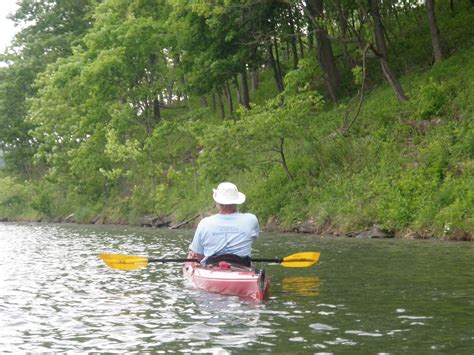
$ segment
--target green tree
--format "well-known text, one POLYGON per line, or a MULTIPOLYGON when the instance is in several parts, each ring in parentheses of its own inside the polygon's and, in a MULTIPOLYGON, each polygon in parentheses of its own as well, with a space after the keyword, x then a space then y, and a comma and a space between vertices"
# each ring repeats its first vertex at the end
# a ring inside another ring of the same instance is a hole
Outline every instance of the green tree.
POLYGON ((31 159, 36 149, 36 143, 29 133, 33 126, 26 118, 28 108, 27 99, 34 96, 36 91, 33 85, 37 75, 45 69, 47 65, 54 62, 59 58, 69 56, 74 45, 78 43, 89 26, 90 20, 88 16, 96 1, 91 0, 63 1, 54 0, 38 1, 22 0, 16 13, 10 18, 23 29, 17 33, 10 49, 1 59, 10 65, 1 69, 0 106, 0 143, 6 155, 7 166, 22 173, 28 177, 32 177, 32 168, 31 159))

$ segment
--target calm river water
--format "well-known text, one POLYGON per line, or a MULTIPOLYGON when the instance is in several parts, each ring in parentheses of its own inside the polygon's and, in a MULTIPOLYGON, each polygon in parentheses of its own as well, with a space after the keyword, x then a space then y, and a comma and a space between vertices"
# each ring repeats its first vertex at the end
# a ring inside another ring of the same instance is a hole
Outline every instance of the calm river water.
POLYGON ((271 278, 272 297, 260 303, 207 293, 186 287, 178 264, 152 265, 139 271, 127 272, 109 269, 96 256, 100 253, 116 253, 162 257, 184 257, 193 231, 174 231, 119 227, 0 223, 0 353, 34 352, 199 353, 288 353, 364 353, 368 354, 433 353, 472 354, 474 349, 474 243, 386 240, 358 240, 295 235, 262 235, 255 245, 254 257, 280 257, 301 251, 321 251, 321 261, 309 269, 293 269, 267 264, 266 269, 271 278))

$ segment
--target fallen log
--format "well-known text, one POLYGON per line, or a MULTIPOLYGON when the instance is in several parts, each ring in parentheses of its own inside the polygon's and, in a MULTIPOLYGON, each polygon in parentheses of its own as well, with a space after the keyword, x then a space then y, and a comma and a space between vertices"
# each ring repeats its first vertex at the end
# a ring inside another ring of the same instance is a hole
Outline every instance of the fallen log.
POLYGON ((200 216, 199 214, 196 215, 179 223, 171 226, 170 225, 169 229, 177 229, 189 223, 200 216))

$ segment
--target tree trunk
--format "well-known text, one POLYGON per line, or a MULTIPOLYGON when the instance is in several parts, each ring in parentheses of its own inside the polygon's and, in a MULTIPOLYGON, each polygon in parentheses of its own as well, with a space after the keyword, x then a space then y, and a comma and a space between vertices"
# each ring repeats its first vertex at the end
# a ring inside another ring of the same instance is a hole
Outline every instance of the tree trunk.
POLYGON ((182 74, 182 83, 184 90, 183 95, 182 93, 183 98, 187 103, 188 106, 189 104, 189 98, 188 89, 187 80, 185 74, 182 74))
POLYGON ((212 112, 215 113, 216 111, 216 103, 215 92, 212 92, 212 112))
POLYGON ((388 52, 385 40, 385 32, 384 27, 381 20, 378 2, 380 0, 369 0, 370 7, 372 18, 374 22, 374 29, 375 41, 377 50, 382 56, 384 58, 388 60, 388 52))
POLYGON ((158 98, 155 98, 153 101, 153 115, 155 123, 159 123, 161 119, 160 102, 158 98))
POLYGON ((280 138, 280 145, 278 151, 280 155, 280 162, 287 176, 290 181, 294 180, 294 178, 289 169, 286 159, 284 149, 284 138, 280 138))
POLYGON ((342 43, 342 47, 344 59, 347 67, 351 69, 355 67, 355 63, 348 50, 346 40, 348 30, 347 15, 347 11, 344 10, 341 4, 340 0, 337 0, 337 12, 338 12, 337 16, 340 32, 341 30, 342 43))
POLYGON ((301 36, 301 33, 298 33, 297 35, 298 39, 298 43, 300 48, 300 54, 301 58, 304 58, 305 56, 304 44, 301 36))
POLYGON ((32 171, 29 160, 21 157, 21 161, 20 165, 23 170, 24 174, 27 178, 27 180, 31 180, 32 178, 32 171))
POLYGON ((301 27, 297 26, 302 22, 301 19, 301 14, 299 10, 293 12, 294 15, 296 20, 295 29, 296 33, 296 37, 300 52, 300 58, 304 58, 305 56, 305 47, 302 39, 302 35, 303 35, 301 27))
POLYGON ((442 49, 441 45, 439 29, 438 28, 435 13, 434 4, 434 0, 426 0, 425 2, 428 18, 429 27, 431 36, 431 40, 433 49, 434 59, 435 63, 438 63, 442 61, 443 57, 442 49))
POLYGON ((288 63, 289 62, 291 55, 291 44, 290 40, 286 40, 285 42, 285 46, 286 54, 285 59, 288 63))
POLYGON ((387 47, 385 41, 383 26, 380 15, 378 3, 379 0, 369 0, 370 7, 374 25, 374 32, 376 44, 376 50, 372 46, 372 50, 379 58, 383 73, 385 78, 394 91, 397 97, 401 101, 407 101, 408 97, 404 93, 403 89, 397 78, 394 74, 389 65, 388 58, 388 54, 387 47))
POLYGON ((382 57, 379 57, 381 65, 382 69, 382 70, 387 81, 394 91, 399 101, 403 102, 408 100, 408 97, 405 95, 400 83, 390 68, 386 59, 382 57))
POLYGON ((232 115, 234 111, 232 95, 229 84, 227 81, 225 83, 224 92, 226 96, 228 103, 230 116, 232 116, 232 115))
POLYGON ((278 71, 280 79, 282 83, 282 87, 284 87, 283 82, 283 72, 281 68, 281 64, 279 52, 278 43, 276 36, 275 38, 274 36, 273 43, 275 50, 275 59, 276 67, 278 71))
POLYGON ((240 74, 239 73, 242 90, 242 104, 246 109, 250 109, 250 99, 248 83, 247 76, 247 71, 244 67, 244 71, 240 74))
POLYGON ((271 66, 274 77, 275 82, 276 84, 277 90, 280 94, 284 90, 283 81, 274 58, 272 44, 268 42, 267 46, 267 50, 269 65, 271 66))
POLYGON ((243 106, 242 98, 241 87, 239 83, 238 77, 236 74, 233 79, 234 80, 234 84, 236 89, 235 91, 236 91, 237 102, 241 105, 243 106))
POLYGON ((173 100, 173 92, 174 88, 175 80, 171 80, 170 83, 168 95, 168 100, 167 104, 171 105, 171 104, 173 100))
MULTIPOLYGON (((173 68, 176 69, 180 64, 180 59, 179 55, 177 55, 173 57, 173 68)), ((176 93, 178 105, 181 101, 181 90, 180 92, 179 87, 178 85, 178 89, 176 93)), ((184 79, 184 74, 181 78, 181 82, 183 85, 184 79)))
POLYGON ((258 88, 259 84, 259 80, 258 69, 254 69, 256 70, 251 70, 250 73, 251 85, 251 89, 252 91, 256 91, 258 88))
POLYGON ((418 17, 418 11, 413 11, 410 1, 407 2, 407 0, 402 0, 403 7, 408 18, 409 15, 412 14, 417 24, 417 26, 420 30, 423 28, 418 17))
POLYGON ((297 69, 298 65, 299 57, 298 59, 297 40, 296 35, 295 26, 292 9, 290 7, 289 11, 288 16, 290 32, 290 39, 291 49, 293 60, 293 69, 297 69))
POLYGON ((225 119, 225 111, 221 93, 220 91, 217 93, 218 97, 218 101, 219 105, 220 115, 222 119, 225 119))
POLYGON ((200 97, 201 105, 203 108, 207 108, 208 107, 208 103, 207 98, 206 96, 202 96, 200 97))
POLYGON ((400 19, 398 13, 398 9, 393 2, 389 4, 389 9, 390 13, 395 19, 397 23, 398 28, 401 34, 403 35, 404 29, 403 31, 403 27, 400 21, 400 19))
POLYGON ((324 74, 324 79, 328 95, 332 101, 337 101, 338 93, 341 82, 341 78, 339 70, 338 70, 332 48, 331 42, 327 31, 323 24, 324 11, 323 10, 323 0, 306 0, 306 7, 310 21, 312 22, 316 30, 317 49, 318 59, 324 74))
POLYGON ((308 51, 311 52, 314 48, 314 32, 315 30, 312 21, 309 21, 308 24, 308 32, 307 36, 308 40, 308 51))

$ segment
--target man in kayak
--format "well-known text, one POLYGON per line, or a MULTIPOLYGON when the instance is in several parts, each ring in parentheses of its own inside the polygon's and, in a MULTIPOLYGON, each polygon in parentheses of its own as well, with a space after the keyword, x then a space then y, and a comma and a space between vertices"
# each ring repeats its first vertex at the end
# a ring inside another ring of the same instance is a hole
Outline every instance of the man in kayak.
POLYGON ((219 211, 218 213, 202 219, 198 225, 189 251, 188 258, 194 258, 199 260, 204 264, 213 264, 221 261, 225 261, 246 266, 250 266, 251 262, 250 258, 252 244, 259 234, 259 224, 256 216, 250 213, 242 213, 238 212, 238 206, 244 202, 246 198, 244 194, 238 191, 237 186, 229 182, 224 182, 218 185, 217 189, 213 189, 213 198, 219 211))

